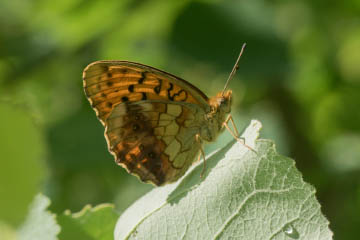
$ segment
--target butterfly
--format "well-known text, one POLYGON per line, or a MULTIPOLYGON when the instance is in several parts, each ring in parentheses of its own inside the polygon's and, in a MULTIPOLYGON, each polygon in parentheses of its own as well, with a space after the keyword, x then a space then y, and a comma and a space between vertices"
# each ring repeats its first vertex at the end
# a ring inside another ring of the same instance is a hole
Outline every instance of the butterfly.
POLYGON ((226 90, 228 83, 238 68, 238 63, 244 48, 244 44, 234 67, 223 90, 213 97, 209 98, 200 90, 188 82, 171 74, 149 66, 129 61, 98 61, 90 64, 83 70, 83 85, 85 93, 98 118, 105 128, 105 136, 109 151, 115 158, 116 163, 124 168, 130 173, 136 176, 142 181, 160 186, 178 180, 196 160, 196 156, 204 156, 203 147, 204 142, 213 142, 226 127, 234 137, 238 139, 238 133, 231 116, 232 90, 226 90), (228 125, 229 120, 233 124, 234 132, 230 129, 228 125))

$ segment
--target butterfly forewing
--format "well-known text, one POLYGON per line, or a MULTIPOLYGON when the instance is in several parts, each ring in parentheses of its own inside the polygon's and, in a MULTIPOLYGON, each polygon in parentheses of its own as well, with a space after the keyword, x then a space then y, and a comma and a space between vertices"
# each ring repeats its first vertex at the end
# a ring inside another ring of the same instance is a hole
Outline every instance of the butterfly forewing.
POLYGON ((160 100, 192 103, 206 108, 208 99, 201 91, 189 83, 175 76, 154 68, 136 63, 121 61, 100 61, 91 64, 85 68, 83 75, 84 86, 85 92, 92 106, 95 110, 99 119, 103 123, 110 113, 114 105, 124 102, 134 102, 144 100, 160 100))

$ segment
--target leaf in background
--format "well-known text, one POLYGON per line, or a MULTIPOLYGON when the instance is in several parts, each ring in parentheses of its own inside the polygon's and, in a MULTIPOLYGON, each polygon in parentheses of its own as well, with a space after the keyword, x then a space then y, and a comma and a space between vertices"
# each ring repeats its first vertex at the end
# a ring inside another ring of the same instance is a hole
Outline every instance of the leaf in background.
MULTIPOLYGON (((35 239, 40 240, 44 239, 48 240, 55 239, 63 239, 102 240, 113 239, 113 231, 116 221, 119 216, 115 211, 113 205, 109 204, 101 204, 93 208, 89 205, 85 206, 80 212, 71 214, 68 210, 63 214, 56 217, 56 215, 49 212, 47 209, 50 204, 50 200, 45 196, 41 194, 38 194, 31 205, 29 213, 25 222, 18 230, 18 236, 20 240, 35 239)), ((2 230, 1 225, 0 226, 0 230, 2 230)))
POLYGON ((16 232, 15 228, 14 228, 10 225, 2 221, 0 221, 0 235, 2 239, 11 240, 16 240, 16 232))
POLYGON ((0 219, 14 226, 16 226, 21 223, 26 215, 30 203, 35 195, 39 191, 41 180, 42 182, 46 171, 44 160, 44 156, 46 151, 41 129, 36 126, 29 114, 18 107, 7 102, 0 102, 0 111, 1 115, 0 122, 0 194, 0 219))
POLYGON ((119 216, 115 211, 113 205, 109 204, 101 204, 93 208, 89 205, 85 206, 80 212, 71 214, 70 211, 67 211, 62 215, 57 218, 62 229, 59 238, 62 239, 80 239, 85 240, 89 239, 96 240, 113 240, 113 230, 115 226, 116 221, 119 216))
MULTIPOLYGON (((277 154, 274 143, 269 140, 256 140, 256 154, 237 142, 232 142, 207 158, 207 172, 202 180, 199 176, 203 166, 201 162, 194 167, 181 179, 176 183, 162 187, 156 188, 144 196, 127 209, 117 222, 114 235, 116 239, 228 239, 232 237, 247 239, 332 239, 332 233, 329 228, 327 220, 320 211, 320 206, 315 196, 315 189, 309 184, 302 180, 300 172, 296 169, 294 160, 277 154)), ((243 135, 247 144, 253 147, 261 125, 257 120, 252 122, 243 135)))
POLYGON ((29 213, 25 222, 20 228, 18 232, 18 236, 20 240, 34 240, 32 239, 40 240, 45 239, 43 240, 48 240, 57 239, 57 236, 60 231, 60 226, 56 223, 55 214, 50 213, 47 209, 50 204, 50 200, 45 196, 41 194, 38 194, 31 205, 29 213))

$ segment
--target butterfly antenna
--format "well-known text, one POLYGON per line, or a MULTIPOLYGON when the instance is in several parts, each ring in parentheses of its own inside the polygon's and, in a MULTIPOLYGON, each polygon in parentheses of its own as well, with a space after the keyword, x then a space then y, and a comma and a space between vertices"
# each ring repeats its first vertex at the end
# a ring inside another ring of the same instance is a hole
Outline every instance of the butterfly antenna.
POLYGON ((234 76, 239 67, 239 61, 241 57, 243 52, 246 45, 246 44, 245 42, 242 46, 240 53, 236 62, 226 82, 226 83, 222 92, 222 97, 224 94, 225 90, 226 90, 228 85, 230 81, 234 76))

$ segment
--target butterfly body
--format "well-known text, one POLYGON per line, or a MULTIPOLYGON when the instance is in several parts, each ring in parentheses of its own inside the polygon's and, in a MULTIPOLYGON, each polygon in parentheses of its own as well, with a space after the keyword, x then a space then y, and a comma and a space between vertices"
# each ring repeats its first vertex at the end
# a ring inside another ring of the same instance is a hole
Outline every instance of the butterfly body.
POLYGON ((201 138, 207 142, 211 142, 215 141, 218 136, 224 129, 223 123, 224 123, 226 118, 231 111, 231 105, 232 101, 231 100, 232 94, 231 89, 224 93, 220 92, 214 97, 210 99, 208 103, 210 107, 210 111, 206 113, 205 117, 205 121, 202 126, 202 130, 200 134, 201 138))
POLYGON ((98 61, 87 66, 83 73, 84 91, 101 122, 105 127, 105 136, 109 150, 114 156, 117 163, 125 168, 130 173, 139 177, 142 181, 152 183, 158 186, 175 181, 182 176, 197 158, 202 147, 203 141, 208 142, 214 141, 224 128, 223 124, 231 110, 231 91, 221 92, 210 99, 197 88, 184 80, 168 73, 142 64, 124 61, 98 61))

